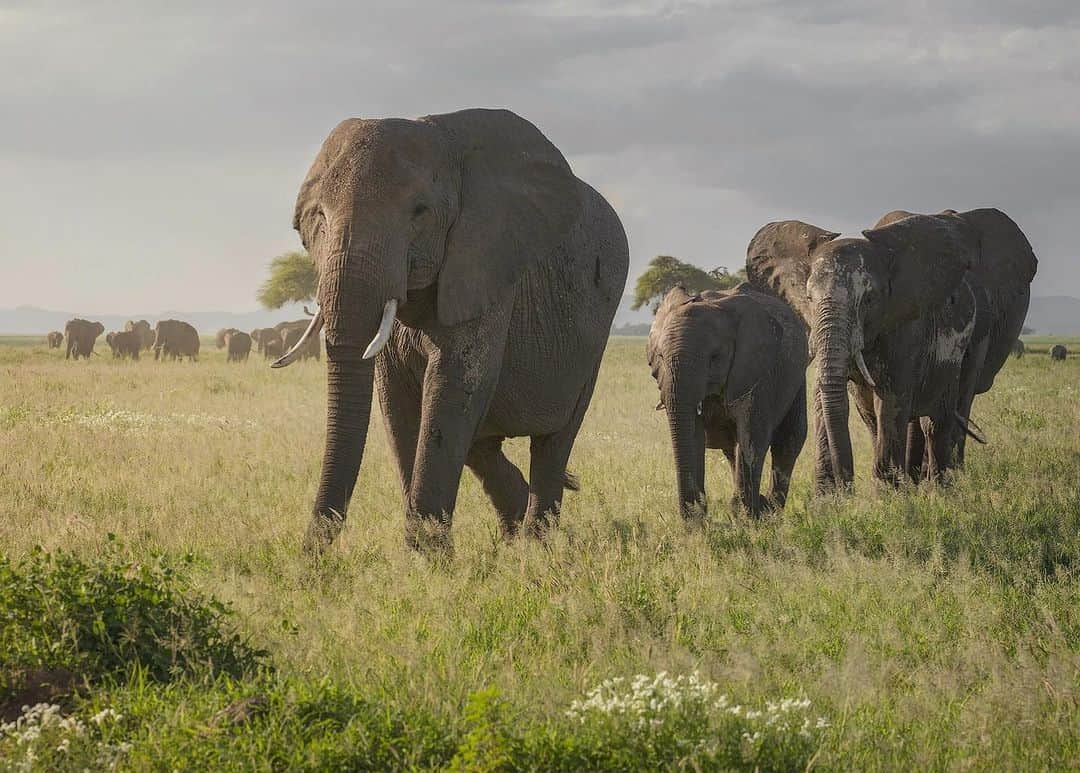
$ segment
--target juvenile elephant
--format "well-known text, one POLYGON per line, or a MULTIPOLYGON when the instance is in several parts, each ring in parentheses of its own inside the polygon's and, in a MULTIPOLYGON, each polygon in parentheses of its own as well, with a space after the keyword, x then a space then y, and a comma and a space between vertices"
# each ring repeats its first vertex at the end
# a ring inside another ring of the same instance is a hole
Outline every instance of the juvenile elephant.
POLYGON ((803 319, 810 331, 810 349, 818 364, 813 394, 816 456, 815 477, 817 492, 849 487, 853 479, 853 460, 848 425, 848 380, 852 381, 860 414, 875 438, 874 472, 877 477, 895 484, 908 470, 908 424, 922 416, 934 416, 944 424, 956 417, 939 415, 956 403, 955 392, 965 352, 975 329, 975 297, 964 278, 977 256, 977 238, 966 224, 953 215, 915 215, 863 232, 863 238, 836 238, 840 235, 796 220, 768 224, 758 231, 747 249, 748 278, 776 290, 803 319))
POLYGON ((128 320, 125 324, 124 331, 134 331, 137 335, 140 341, 140 349, 147 351, 152 348, 155 337, 154 331, 147 320, 143 319, 138 321, 128 320))
POLYGON ((232 362, 243 362, 247 360, 253 343, 249 334, 234 329, 227 332, 225 336, 225 344, 227 348, 227 361, 232 362))
MULTIPOLYGON (((280 336, 284 350, 288 350, 294 347, 303 337, 310 324, 310 320, 296 320, 298 321, 283 322, 276 325, 274 329, 280 336)), ((312 358, 318 361, 321 360, 321 347, 318 335, 307 338, 304 347, 298 351, 300 358, 305 360, 312 358)))
POLYGON ((275 359, 281 357, 285 352, 282 341, 279 336, 268 338, 264 338, 262 345, 263 353, 265 359, 275 359))
POLYGON ((121 331, 117 332, 111 332, 106 336, 106 340, 112 351, 114 358, 124 359, 129 357, 134 360, 138 360, 141 347, 141 342, 138 335, 135 331, 121 331))
POLYGON ((1067 350, 1065 346, 1061 344, 1056 344, 1051 348, 1050 353, 1051 359, 1054 361, 1065 361, 1067 357, 1067 350))
POLYGON ((105 328, 100 322, 92 322, 79 318, 68 320, 65 326, 64 336, 66 343, 65 360, 73 357, 77 360, 80 356, 89 359, 93 352, 94 344, 105 328))
POLYGON ((617 215, 599 193, 575 176, 563 156, 534 125, 509 111, 475 109, 417 119, 345 120, 329 134, 300 189, 293 223, 317 266, 319 309, 302 339, 275 366, 294 361, 305 344, 325 326, 328 382, 327 434, 321 479, 305 544, 309 550, 322 551, 340 531, 361 463, 376 384, 392 451, 400 474, 406 518, 406 542, 413 546, 450 547, 450 527, 463 467, 475 472, 498 512, 503 534, 510 537, 524 524, 535 535, 556 519, 567 481, 566 464, 591 396, 612 320, 625 284, 628 262, 627 240, 617 215), (504 437, 531 437, 529 483, 500 450, 504 437))
POLYGON ((156 362, 163 355, 171 360, 182 359, 186 356, 193 361, 197 361, 200 348, 200 341, 197 330, 187 322, 171 319, 159 321, 155 327, 155 337, 153 345, 156 362))
POLYGON ((704 461, 706 448, 721 448, 730 466, 736 491, 733 504, 756 516, 769 507, 784 507, 793 470, 806 438, 805 373, 808 359, 807 336, 801 321, 782 300, 745 282, 731 291, 711 291, 692 296, 679 286, 669 292, 661 302, 651 327, 647 348, 648 361, 662 398, 656 409, 666 409, 674 452, 680 506, 684 517, 704 516, 706 509, 704 461), (760 483, 766 452, 772 454, 772 480, 768 498, 760 497, 760 483))
POLYGON ((47 334, 46 341, 49 349, 53 349, 60 348, 63 342, 64 334, 59 331, 52 331, 47 334))
POLYGON ((225 348, 227 341, 228 334, 239 332, 241 332, 234 328, 224 328, 219 330, 218 330, 215 336, 215 345, 218 350, 225 348))

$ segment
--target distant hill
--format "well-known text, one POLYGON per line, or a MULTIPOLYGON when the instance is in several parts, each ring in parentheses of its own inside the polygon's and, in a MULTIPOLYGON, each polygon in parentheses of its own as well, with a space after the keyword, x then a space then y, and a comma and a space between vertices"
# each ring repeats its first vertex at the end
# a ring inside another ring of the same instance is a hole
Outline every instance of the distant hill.
POLYGON ((24 306, 13 309, 0 309, 0 335, 43 335, 52 330, 63 330, 66 322, 74 317, 80 317, 101 322, 107 330, 119 330, 128 319, 147 319, 153 325, 157 320, 173 318, 189 322, 204 335, 210 335, 222 328, 233 327, 247 331, 259 327, 271 326, 281 321, 305 318, 303 307, 298 304, 287 306, 275 311, 257 310, 245 312, 212 311, 206 312, 189 312, 170 310, 157 313, 145 312, 126 314, 88 314, 80 312, 56 311, 24 306))
POLYGON ((1025 325, 1040 335, 1080 335, 1080 299, 1067 296, 1032 297, 1025 325))

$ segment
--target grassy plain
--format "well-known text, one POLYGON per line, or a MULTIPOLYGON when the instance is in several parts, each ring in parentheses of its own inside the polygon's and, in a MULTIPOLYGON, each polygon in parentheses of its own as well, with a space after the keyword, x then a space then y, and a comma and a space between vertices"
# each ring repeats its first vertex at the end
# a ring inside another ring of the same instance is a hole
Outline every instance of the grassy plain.
MULTIPOLYGON (((853 425, 858 471, 855 495, 812 500, 810 447, 799 460, 787 510, 756 524, 726 514, 732 481, 718 457, 707 462, 711 523, 688 531, 675 513, 672 453, 639 338, 613 338, 570 466, 583 485, 564 501, 561 527, 547 543, 498 541, 495 517, 475 479, 465 475, 454 523, 455 560, 433 565, 404 548, 399 487, 377 416, 344 535, 330 556, 314 565, 297 550, 317 481, 324 424, 324 367, 310 362, 273 372, 259 360, 233 366, 209 343, 199 363, 117 362, 106 356, 77 364, 29 339, 0 344, 0 552, 16 565, 37 547, 142 566, 179 560, 194 589, 233 604, 236 628, 269 653, 274 673, 219 675, 197 671, 162 682, 132 667, 122 678, 102 677, 64 710, 86 717, 109 706, 125 716, 108 732, 119 768, 250 767, 635 767, 634 763, 725 768, 733 757, 638 728, 629 714, 604 731, 566 712, 593 687, 612 677, 698 674, 739 706, 802 697, 829 724, 789 754, 755 750, 751 725, 709 725, 709 733, 733 733, 745 767, 852 769, 1077 769, 1080 755, 1080 356, 1051 364, 1042 338, 1022 360, 1009 360, 992 392, 977 399, 973 415, 991 442, 970 450, 967 469, 948 487, 883 488, 870 479, 866 431, 853 425), (221 729, 214 717, 232 700, 257 693, 269 701, 264 713, 221 729)), ((23 745, 0 732, 0 755, 23 755, 23 745)), ((90 758, 68 751, 48 763, 80 767, 90 758)), ((528 441, 509 441, 511 458, 525 462, 528 441)))

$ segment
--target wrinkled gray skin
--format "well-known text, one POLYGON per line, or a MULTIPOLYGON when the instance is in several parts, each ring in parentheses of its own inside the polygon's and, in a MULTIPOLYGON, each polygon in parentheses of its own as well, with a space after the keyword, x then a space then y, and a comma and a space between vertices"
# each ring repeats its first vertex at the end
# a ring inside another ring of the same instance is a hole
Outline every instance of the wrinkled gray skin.
POLYGON ((119 359, 130 358, 134 360, 138 360, 141 347, 141 342, 136 331, 120 331, 118 332, 111 332, 106 336, 106 340, 112 351, 113 357, 119 359))
POLYGON ((125 323, 124 331, 134 331, 138 336, 140 340, 142 350, 147 351, 152 348, 155 336, 154 331, 147 320, 143 319, 136 321, 130 320, 125 323))
POLYGON ((1053 361, 1065 361, 1067 357, 1067 350, 1065 346, 1060 344, 1057 344, 1052 347, 1050 351, 1050 356, 1053 361))
POLYGON ((1015 359, 1019 359, 1023 357, 1026 351, 1024 343, 1018 338, 1013 344, 1012 353, 1015 359))
MULTIPOLYGON (((964 357, 959 378, 956 413, 961 419, 938 434, 936 451, 932 450, 934 422, 924 434, 928 478, 933 476, 936 456, 943 460, 939 468, 963 465, 968 434, 963 428, 969 423, 974 397, 990 390, 997 374, 1017 345, 1023 346, 1019 339, 1030 301, 1030 285, 1037 270, 1037 260, 1025 235, 1006 214, 996 209, 986 208, 960 212, 945 209, 939 216, 955 216, 968 227, 976 242, 976 257, 964 280, 971 290, 976 304, 976 324, 964 357)), ((920 451, 918 434, 911 430, 909 434, 909 470, 915 472, 920 451)), ((910 212, 898 210, 881 217, 875 228, 913 216, 910 212)), ((927 418, 923 418, 923 430, 927 430, 927 418)), ((946 307, 946 314, 956 312, 946 307)))
MULTIPOLYGON (((273 328, 281 338, 283 347, 286 351, 299 341, 309 324, 311 320, 298 320, 280 323, 273 328)), ((316 335, 305 346, 301 354, 301 359, 305 360, 310 359, 321 360, 321 345, 319 339, 316 335)))
POLYGON ((218 350, 225 348, 227 337, 230 333, 241 332, 234 328, 222 328, 224 329, 219 329, 215 335, 215 346, 218 350))
POLYGON ((258 352, 268 359, 271 355, 267 353, 267 344, 276 344, 277 353, 272 356, 277 357, 282 353, 280 336, 275 328, 260 328, 252 330, 250 334, 252 341, 256 344, 258 352))
POLYGON ((46 339, 47 344, 50 349, 60 348, 64 339, 64 334, 59 331, 52 331, 47 334, 46 339))
POLYGON ((89 359, 93 351, 96 340, 104 331, 104 326, 99 322, 91 322, 84 319, 77 318, 68 321, 65 326, 64 337, 66 343, 65 360, 73 357, 77 360, 81 357, 89 359))
POLYGON ((162 355, 171 360, 182 359, 186 356, 193 361, 197 361, 200 347, 200 342, 198 334, 195 328, 187 322, 176 320, 160 320, 155 327, 155 337, 153 345, 156 360, 160 359, 162 355))
POLYGON ((318 552, 329 544, 341 528, 364 452, 375 384, 401 481, 406 517, 406 542, 414 547, 451 548, 450 527, 463 467, 473 470, 494 504, 505 536, 516 534, 522 523, 535 535, 557 516, 564 490, 568 457, 588 404, 614 313, 625 284, 629 253, 619 218, 599 193, 575 177, 560 152, 531 124, 507 110, 467 110, 417 119, 345 120, 330 133, 301 188, 294 223, 319 272, 317 297, 325 326, 328 380, 327 434, 322 473, 305 547, 318 552), (531 437, 529 482, 501 451, 504 437, 531 437), (363 356, 392 300, 399 304, 387 343, 372 360, 363 356))
POLYGON ((808 359, 807 336, 800 318, 778 297, 744 283, 729 291, 711 291, 692 296, 680 287, 671 290, 661 302, 651 328, 647 348, 648 361, 662 398, 657 408, 666 410, 674 453, 680 510, 685 517, 700 517, 706 513, 705 478, 705 448, 720 448, 729 462, 736 491, 732 505, 755 516, 767 509, 785 506, 792 471, 806 438, 805 372, 808 359), (758 493, 766 453, 772 453, 772 482, 767 499, 758 493))
POLYGON ((233 329, 229 329, 224 336, 224 344, 227 348, 227 362, 246 362, 252 347, 252 340, 248 333, 233 329))
POLYGON ((811 354, 817 357, 817 373, 813 391, 815 419, 816 488, 819 493, 850 486, 853 478, 853 463, 848 424, 848 382, 852 381, 858 409, 875 439, 874 472, 877 477, 895 484, 907 471, 908 425, 917 417, 943 414, 957 399, 955 393, 963 357, 974 330, 975 298, 963 278, 977 255, 976 241, 969 228, 956 217, 919 215, 863 232, 864 238, 835 238, 839 235, 796 220, 768 224, 755 235, 747 251, 748 278, 776 290, 804 320, 810 331, 811 354), (861 353, 874 387, 862 374, 856 361, 861 353))

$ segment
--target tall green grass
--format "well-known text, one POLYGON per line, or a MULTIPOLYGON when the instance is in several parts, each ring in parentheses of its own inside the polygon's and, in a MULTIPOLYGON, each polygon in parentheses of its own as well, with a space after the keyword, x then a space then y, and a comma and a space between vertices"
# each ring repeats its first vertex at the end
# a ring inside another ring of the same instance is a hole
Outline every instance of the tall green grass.
MULTIPOLYGON (((608 678, 698 673, 736 704, 755 706, 803 696, 828 723, 812 747, 771 759, 735 749, 746 766, 852 768, 1068 768, 1080 765, 1080 438, 1080 358, 1054 364, 1044 355, 1008 361, 992 392, 977 399, 973 414, 991 443, 970 449, 967 469, 948 487, 884 488, 869 478, 869 438, 853 421, 858 475, 852 496, 813 499, 809 447, 799 461, 787 510, 755 524, 726 513, 732 485, 721 457, 707 460, 710 523, 689 531, 676 514, 671 449, 640 339, 613 339, 570 464, 583 490, 566 495, 560 529, 546 542, 500 542, 495 516, 476 481, 465 474, 454 524, 456 558, 433 565, 405 548, 398 480, 380 427, 373 428, 345 533, 328 557, 313 564, 298 553, 318 475, 323 432, 324 370, 310 361, 273 373, 259 360, 232 366, 210 345, 199 363, 117 362, 106 356, 75 364, 41 344, 0 349, 0 551, 17 564, 36 547, 93 558, 120 534, 112 561, 143 563, 158 555, 185 557, 193 591, 231 603, 243 634, 268 652, 276 672, 255 677, 180 675, 166 683, 142 678, 104 679, 70 707, 83 717, 110 706, 127 718, 93 737, 106 745, 131 744, 117 759, 120 767, 353 765, 488 768, 686 764, 723 768, 737 758, 696 745, 699 736, 725 743, 733 731, 712 715, 676 724, 686 744, 567 717, 569 706, 608 678), (221 725, 214 717, 234 700, 257 693, 267 704, 251 722, 221 725)), ((508 453, 527 469, 527 440, 513 440, 508 453)))

